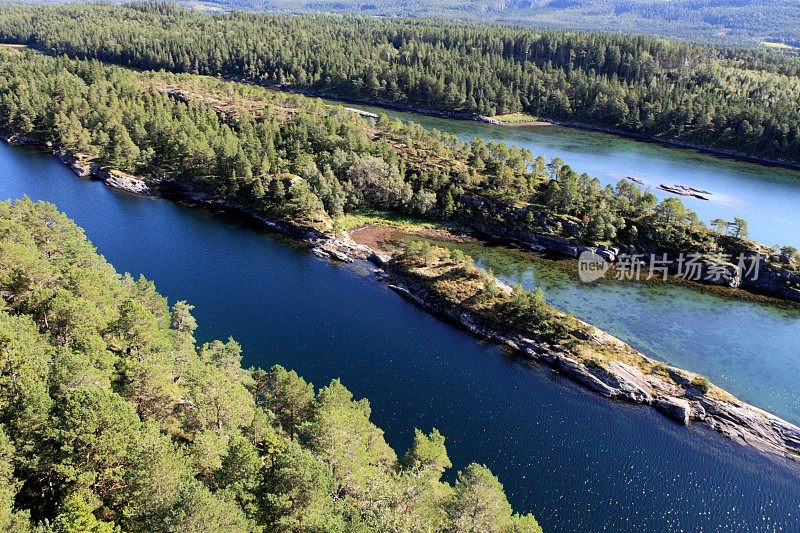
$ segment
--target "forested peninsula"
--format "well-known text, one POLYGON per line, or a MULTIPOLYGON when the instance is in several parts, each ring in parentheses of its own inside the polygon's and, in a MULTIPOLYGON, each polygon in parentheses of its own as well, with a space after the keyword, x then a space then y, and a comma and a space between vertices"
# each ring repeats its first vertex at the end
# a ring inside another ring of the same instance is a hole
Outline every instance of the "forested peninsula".
POLYGON ((99 59, 131 67, 237 77, 283 87, 326 92, 348 98, 359 98, 433 110, 493 116, 521 111, 539 117, 613 129, 632 134, 797 163, 800 159, 800 59, 793 53, 776 49, 736 49, 678 42, 660 38, 535 30, 441 21, 324 16, 294 16, 245 13, 203 14, 164 3, 138 3, 122 5, 3 6, 0 10, 0 39, 33 47, 49 53, 99 59))
POLYGON ((203 76, 146 71, 138 72, 93 61, 56 58, 12 47, 0 54, 0 128, 12 141, 48 144, 81 175, 92 175, 137 192, 157 192, 232 207, 278 223, 293 233, 342 234, 342 220, 365 209, 414 216, 440 223, 460 225, 491 238, 575 257, 590 248, 613 260, 619 253, 668 254, 674 271, 680 254, 698 254, 701 272, 720 272, 711 282, 800 300, 800 258, 793 247, 771 248, 747 240, 746 220, 716 220, 710 229, 675 197, 658 202, 654 195, 626 179, 604 188, 597 179, 577 172, 559 158, 548 162, 523 149, 477 139, 467 144, 448 135, 384 117, 366 119, 351 110, 325 105, 318 100, 203 76), (740 256, 757 257, 759 268, 742 270, 734 259, 740 256))

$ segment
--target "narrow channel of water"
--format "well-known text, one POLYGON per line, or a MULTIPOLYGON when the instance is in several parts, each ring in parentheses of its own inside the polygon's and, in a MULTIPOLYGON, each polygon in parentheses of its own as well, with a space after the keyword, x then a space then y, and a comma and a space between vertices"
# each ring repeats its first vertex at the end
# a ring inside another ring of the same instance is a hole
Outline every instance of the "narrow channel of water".
POLYGON ((659 531, 800 530, 800 476, 796 467, 760 455, 697 428, 681 428, 650 409, 608 402, 539 366, 532 366, 427 315, 354 267, 335 267, 290 244, 229 217, 158 200, 122 195, 96 182, 80 181, 52 157, 0 144, 0 198, 29 197, 53 202, 84 228, 101 253, 119 269, 147 275, 170 300, 185 299, 196 305, 200 340, 232 335, 243 344, 247 364, 265 366, 280 363, 297 370, 319 386, 338 376, 357 396, 371 399, 374 421, 385 429, 389 443, 401 450, 410 445, 414 427, 441 429, 456 469, 472 460, 488 464, 501 479, 516 510, 535 512, 546 531, 659 531))

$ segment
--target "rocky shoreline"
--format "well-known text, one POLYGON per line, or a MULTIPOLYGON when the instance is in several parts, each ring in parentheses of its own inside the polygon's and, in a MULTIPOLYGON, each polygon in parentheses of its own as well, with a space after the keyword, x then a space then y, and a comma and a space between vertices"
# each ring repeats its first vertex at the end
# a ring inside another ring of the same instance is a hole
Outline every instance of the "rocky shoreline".
MULTIPOLYGON (((501 202, 482 197, 462 195, 461 201, 474 210, 502 214, 503 223, 482 223, 468 218, 459 221, 487 240, 532 251, 552 253, 567 258, 577 259, 586 251, 609 263, 611 269, 620 256, 621 249, 611 246, 584 246, 565 237, 542 232, 520 229, 521 224, 514 224, 515 220, 525 220, 530 217, 547 219, 543 214, 521 208, 511 207, 501 202)), ((773 266, 766 257, 760 256, 758 268, 742 268, 732 262, 737 258, 732 256, 726 263, 712 259, 699 261, 696 283, 747 291, 751 293, 769 296, 792 302, 800 302, 800 273, 773 266)), ((667 265, 670 273, 675 274, 680 271, 680 258, 672 258, 667 265)), ((660 258, 661 250, 655 249, 635 250, 646 258, 653 254, 660 258)), ((545 219, 541 225, 545 230, 549 225, 545 219)))
MULTIPOLYGON (((339 255, 345 255, 347 261, 365 259, 377 265, 376 278, 402 296, 430 313, 459 326, 476 336, 505 346, 523 357, 547 365, 586 388, 607 398, 651 407, 678 423, 686 426, 696 423, 715 431, 732 440, 764 452, 800 462, 800 427, 756 407, 741 401, 723 391, 725 400, 709 396, 692 384, 698 375, 675 367, 663 365, 639 352, 635 353, 644 360, 663 367, 667 377, 642 372, 639 368, 621 361, 613 361, 608 368, 585 364, 572 357, 563 349, 540 342, 497 323, 489 322, 459 306, 450 303, 432 293, 424 284, 396 269, 392 258, 381 254, 364 245, 342 239, 329 238, 313 244, 315 250, 326 250, 321 256, 339 260, 339 255)), ((580 322, 594 332, 588 341, 616 349, 633 350, 622 341, 588 324, 580 322)), ((498 279, 499 287, 505 285, 498 279)))
MULTIPOLYGON (((572 357, 562 349, 539 342, 495 323, 488 323, 479 317, 432 294, 422 283, 394 271, 391 260, 380 263, 388 273, 388 286, 407 299, 431 313, 460 326, 477 336, 500 344, 529 359, 546 364, 581 385, 607 398, 652 407, 679 424, 699 423, 735 441, 764 452, 800 462, 800 427, 753 406, 732 397, 726 401, 710 397, 692 385, 696 375, 681 369, 664 365, 669 380, 653 374, 646 374, 634 366, 620 361, 613 361, 608 368, 584 364, 572 357)), ((595 332, 589 341, 617 348, 630 348, 621 341, 583 322, 595 332)), ((642 358, 656 364, 653 360, 639 353, 642 358)))
MULTIPOLYGON (((585 387, 607 398, 650 406, 681 424, 699 423, 735 441, 766 453, 800 462, 800 427, 760 409, 732 397, 726 401, 710 397, 691 385, 695 374, 673 367, 665 367, 669 380, 650 374, 644 374, 640 369, 620 361, 613 361, 608 368, 585 364, 571 357, 563 349, 542 343, 495 323, 489 323, 477 316, 434 295, 422 283, 394 269, 392 259, 346 237, 341 238, 284 224, 241 207, 223 202, 198 192, 178 188, 163 180, 152 187, 140 178, 117 171, 101 168, 86 158, 69 154, 34 139, 6 139, 10 142, 47 147, 79 177, 100 180, 109 186, 132 194, 170 197, 208 207, 229 210, 252 219, 267 228, 304 242, 317 257, 344 262, 367 261, 375 265, 376 279, 432 314, 456 324, 477 336, 507 346, 519 355, 546 364, 585 387)), ((594 333, 589 341, 621 349, 631 349, 625 343, 587 324, 594 333)), ((639 353, 643 359, 656 363, 639 353)))
MULTIPOLYGON (((324 235, 317 232, 299 231, 238 206, 219 201, 211 196, 191 190, 182 189, 166 181, 160 181, 157 192, 140 178, 118 171, 100 167, 86 158, 69 154, 61 150, 55 150, 54 154, 79 177, 96 179, 111 187, 133 194, 146 195, 161 194, 200 204, 234 211, 252 218, 274 230, 295 238, 299 237, 303 238, 324 239, 324 235)), ((546 251, 569 257, 576 258, 586 251, 590 251, 612 263, 616 258, 617 250, 603 247, 586 247, 574 244, 563 238, 530 233, 523 236, 512 237, 500 235, 492 228, 476 226, 475 230, 498 242, 504 242, 537 251, 546 251)), ((729 277, 720 278, 719 284, 767 294, 791 301, 800 301, 800 290, 789 287, 788 282, 800 283, 800 276, 791 279, 786 272, 766 270, 761 279, 754 281, 737 277, 733 271, 729 277)), ((322 249, 314 253, 346 262, 348 256, 332 248, 326 251, 322 249)))
MULTIPOLYGON (((5 139, 12 144, 27 145, 50 150, 79 177, 96 179, 112 187, 132 194, 147 195, 163 195, 238 212, 256 219, 271 228, 294 238, 298 237, 298 231, 261 215, 253 213, 242 207, 225 203, 197 191, 182 189, 162 178, 151 179, 152 186, 140 178, 120 171, 101 167, 86 156, 70 154, 50 144, 34 138, 13 136, 5 139)), ((545 251, 569 258, 577 258, 584 252, 589 251, 613 264, 620 252, 612 247, 588 247, 571 242, 566 238, 527 231, 519 231, 507 228, 498 228, 467 221, 465 224, 488 240, 539 252, 545 251)), ((736 269, 735 265, 728 264, 727 274, 709 282, 703 275, 700 283, 734 288, 778 298, 792 302, 800 302, 800 274, 772 268, 765 264, 759 271, 760 276, 754 280, 749 278, 736 269)), ((313 238, 322 238, 320 233, 313 238)), ((676 266, 672 264, 671 269, 676 270, 676 266)))

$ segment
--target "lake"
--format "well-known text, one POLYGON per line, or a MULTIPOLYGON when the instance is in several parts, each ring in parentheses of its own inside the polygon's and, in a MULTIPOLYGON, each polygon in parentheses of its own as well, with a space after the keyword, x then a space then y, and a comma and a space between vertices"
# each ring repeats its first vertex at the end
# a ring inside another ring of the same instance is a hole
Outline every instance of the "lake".
MULTIPOLYGON (((319 387, 338 376, 357 396, 371 399, 374 421, 386 430, 387 440, 399 451, 411 444, 414 428, 438 428, 447 438, 447 447, 456 469, 474 461, 486 463, 500 477, 516 510, 534 512, 546 531, 655 530, 798 530, 800 526, 800 474, 796 466, 764 457, 699 428, 682 428, 650 409, 607 401, 542 367, 529 364, 428 315, 372 279, 371 273, 358 265, 341 267, 317 259, 303 249, 227 215, 181 206, 165 200, 142 198, 118 193, 97 182, 81 181, 51 156, 1 144, 0 149, 0 198, 29 197, 53 202, 83 227, 97 248, 118 270, 147 275, 170 300, 185 299, 196 306, 200 341, 232 335, 243 344, 246 365, 269 366, 278 363, 295 369, 319 387)), ((729 326, 729 335, 748 336, 751 331, 729 326)), ((663 327, 656 322, 641 327, 663 327)))

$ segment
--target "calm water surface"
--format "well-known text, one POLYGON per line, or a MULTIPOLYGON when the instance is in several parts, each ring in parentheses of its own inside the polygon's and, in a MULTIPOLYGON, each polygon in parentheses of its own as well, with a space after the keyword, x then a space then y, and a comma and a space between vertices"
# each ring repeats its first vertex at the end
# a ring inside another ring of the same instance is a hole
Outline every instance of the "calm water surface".
POLYGON ((674 531, 800 530, 800 475, 796 468, 760 456, 699 429, 683 429, 650 410, 605 401, 540 367, 531 366, 426 315, 355 268, 331 266, 302 250, 231 218, 156 200, 125 196, 98 183, 81 181, 51 157, 0 145, 0 198, 29 197, 51 201, 81 225, 102 254, 120 270, 146 274, 170 300, 185 299, 196 305, 200 340, 232 335, 243 344, 247 364, 266 366, 278 363, 294 368, 319 386, 338 376, 358 397, 367 396, 373 405, 373 420, 385 429, 389 442, 399 450, 410 445, 414 427, 442 430, 456 469, 473 460, 488 464, 502 480, 516 509, 534 512, 547 531, 674 531))
POLYGON ((469 121, 458 121, 387 110, 366 106, 357 106, 376 113, 384 112, 391 117, 417 122, 430 129, 435 128, 467 141, 477 137, 527 148, 535 155, 543 155, 548 159, 559 156, 578 172, 585 172, 603 182, 614 184, 628 176, 638 177, 659 198, 675 196, 657 189, 659 184, 681 184, 712 192, 708 201, 687 197, 678 197, 690 208, 696 211, 706 223, 717 216, 731 221, 735 216, 748 219, 751 238, 768 245, 778 244, 800 246, 800 171, 791 170, 737 161, 689 150, 682 150, 618 137, 606 134, 556 126, 504 127, 469 121))

